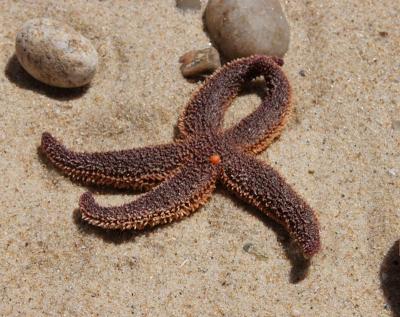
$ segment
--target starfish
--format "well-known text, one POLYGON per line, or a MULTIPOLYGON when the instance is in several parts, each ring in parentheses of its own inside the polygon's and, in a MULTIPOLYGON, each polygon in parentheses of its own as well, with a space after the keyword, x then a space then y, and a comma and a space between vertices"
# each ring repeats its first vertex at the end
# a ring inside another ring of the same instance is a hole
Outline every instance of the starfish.
POLYGON ((318 221, 312 208, 289 186, 281 175, 266 163, 256 159, 254 155, 264 151, 280 133, 286 123, 291 107, 291 89, 288 81, 281 68, 283 60, 278 58, 259 55, 234 60, 218 70, 193 94, 179 119, 178 126, 180 135, 173 143, 127 150, 91 153, 70 151, 47 132, 42 134, 41 149, 53 164, 71 178, 86 184, 105 185, 122 188, 150 190, 132 202, 117 207, 106 207, 98 205, 89 191, 81 196, 79 204, 83 219, 93 225, 107 229, 141 229, 178 220, 190 214, 206 203, 216 186, 217 181, 223 184, 229 191, 283 225, 299 246, 305 257, 310 257, 319 251, 320 245, 318 221), (252 113, 230 128, 223 131, 222 126, 224 112, 238 94, 242 85, 259 76, 263 76, 267 86, 266 93, 259 107, 252 113))

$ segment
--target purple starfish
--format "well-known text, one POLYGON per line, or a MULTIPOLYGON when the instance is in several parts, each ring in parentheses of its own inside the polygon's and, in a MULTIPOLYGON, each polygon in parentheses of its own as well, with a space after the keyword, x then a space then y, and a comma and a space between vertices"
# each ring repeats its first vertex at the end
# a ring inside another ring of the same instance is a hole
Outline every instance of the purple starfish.
POLYGON ((266 149, 273 140, 279 135, 285 124, 290 110, 290 85, 281 68, 283 61, 277 58, 256 55, 230 62, 216 72, 194 93, 179 120, 180 137, 176 142, 164 145, 127 150, 98 153, 79 153, 68 150, 48 133, 43 133, 41 149, 52 163, 73 179, 81 181, 87 184, 108 185, 119 188, 136 188, 150 190, 132 202, 116 207, 104 207, 97 204, 89 191, 81 196, 79 204, 83 219, 93 225, 109 229, 141 229, 178 220, 189 215, 205 203, 211 195, 218 180, 237 196, 283 225, 297 242, 306 257, 314 255, 320 249, 319 226, 315 214, 308 204, 289 186, 278 172, 265 163, 256 159, 254 155, 266 149), (264 76, 268 89, 261 104, 254 112, 226 131, 221 130, 224 112, 238 94, 242 84, 259 76, 264 76))

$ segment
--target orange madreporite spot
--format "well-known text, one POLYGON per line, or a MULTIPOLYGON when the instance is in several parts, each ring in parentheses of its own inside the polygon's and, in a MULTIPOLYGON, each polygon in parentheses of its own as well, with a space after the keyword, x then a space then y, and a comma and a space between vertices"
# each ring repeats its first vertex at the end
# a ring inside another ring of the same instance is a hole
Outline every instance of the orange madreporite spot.
POLYGON ((210 156, 209 161, 212 163, 210 164, 216 165, 220 163, 221 162, 221 158, 218 154, 214 154, 210 156))

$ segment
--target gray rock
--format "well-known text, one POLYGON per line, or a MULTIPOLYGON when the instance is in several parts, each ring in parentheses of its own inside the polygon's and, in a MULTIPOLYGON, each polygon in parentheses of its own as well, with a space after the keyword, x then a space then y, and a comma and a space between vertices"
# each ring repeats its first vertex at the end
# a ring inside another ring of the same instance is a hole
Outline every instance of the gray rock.
POLYGON ((26 71, 36 79, 49 85, 66 88, 79 87, 89 83, 93 77, 95 73, 98 61, 98 57, 97 52, 89 40, 67 25, 60 22, 49 19, 34 19, 26 22, 16 36, 16 55, 20 63, 26 71))
POLYGON ((201 1, 199 0, 176 0, 176 6, 181 9, 184 10, 197 10, 201 9, 201 1))
POLYGON ((394 130, 399 130, 400 132, 400 120, 392 120, 392 126, 394 130))
POLYGON ((182 73, 184 77, 189 77, 203 75, 206 73, 210 73, 217 69, 217 68, 221 66, 220 58, 217 50, 213 47, 209 47, 209 48, 198 50, 189 51, 179 58, 179 62, 182 64, 180 68, 182 73))
POLYGON ((289 25, 284 15, 279 1, 275 0, 209 0, 204 15, 205 24, 210 36, 222 55, 229 59, 259 54, 282 57, 287 52, 290 39, 289 25))

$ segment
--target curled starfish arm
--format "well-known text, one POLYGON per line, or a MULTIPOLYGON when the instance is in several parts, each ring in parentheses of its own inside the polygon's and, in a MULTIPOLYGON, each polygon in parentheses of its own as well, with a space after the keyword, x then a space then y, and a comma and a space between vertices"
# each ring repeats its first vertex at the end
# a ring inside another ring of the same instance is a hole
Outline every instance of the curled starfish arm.
POLYGON ((249 155, 242 153, 235 157, 231 161, 223 163, 222 181, 228 189, 248 203, 254 206, 284 226, 290 234, 297 242, 306 257, 310 257, 319 251, 320 246, 319 229, 318 222, 314 212, 311 208, 285 181, 273 168, 257 160, 249 155))
POLYGON ((184 136, 191 135, 206 134, 212 132, 219 131, 222 126, 224 112, 238 94, 243 83, 261 75, 269 75, 271 68, 273 76, 278 68, 281 75, 281 72, 277 63, 283 64, 282 60, 276 58, 259 55, 254 56, 238 59, 228 63, 215 72, 205 82, 192 96, 179 120, 178 126, 180 131, 184 136))
POLYGON ((251 114, 244 118, 236 125, 226 131, 225 136, 227 139, 238 147, 247 152, 259 153, 266 149, 271 142, 278 136, 286 123, 289 114, 291 109, 291 89, 287 78, 281 69, 283 61, 276 58, 271 58, 263 56, 259 56, 254 62, 254 76, 263 75, 267 86, 267 90, 260 106, 251 114))
POLYGON ((178 123, 179 132, 184 136, 207 134, 220 129, 222 122, 225 110, 236 96, 239 92, 240 86, 243 80, 239 74, 235 72, 237 67, 234 69, 229 69, 225 66, 218 70, 212 75, 206 79, 205 83, 198 90, 194 92, 184 111, 180 117, 178 123), (227 81, 229 77, 231 80, 227 81))
POLYGON ((202 166, 190 164, 181 169, 178 174, 166 180, 152 190, 141 196, 133 202, 116 207, 106 207, 98 206, 90 192, 83 194, 80 200, 80 209, 82 213, 82 218, 93 225, 108 229, 141 229, 171 222, 182 218, 189 215, 205 203, 211 195, 215 187, 217 175, 216 171, 209 164, 202 166))
POLYGON ((179 143, 173 143, 165 145, 135 149, 130 150, 90 153, 81 153, 70 151, 49 133, 42 133, 41 150, 55 166, 61 170, 67 175, 73 179, 88 184, 103 185, 107 185, 119 188, 130 188, 143 189, 151 187, 157 184, 175 172, 179 166, 183 164, 183 159, 187 153, 186 145, 179 143))

